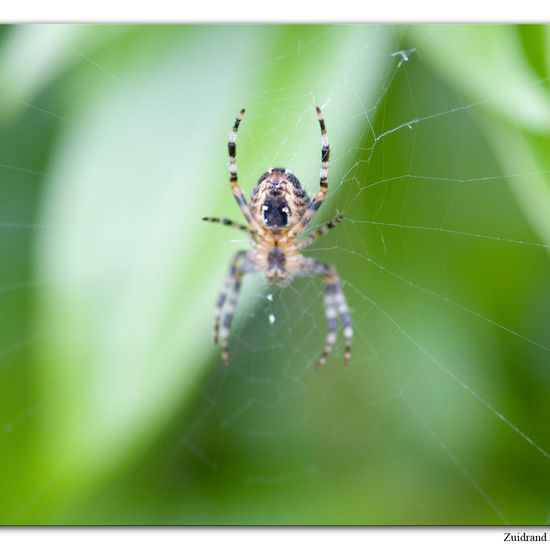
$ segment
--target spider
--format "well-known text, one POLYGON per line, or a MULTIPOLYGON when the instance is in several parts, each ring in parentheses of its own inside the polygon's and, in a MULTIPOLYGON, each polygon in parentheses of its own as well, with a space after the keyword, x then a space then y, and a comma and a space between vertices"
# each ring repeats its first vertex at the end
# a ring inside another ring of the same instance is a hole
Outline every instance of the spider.
POLYGON ((236 119, 229 137, 228 148, 230 184, 234 196, 249 225, 243 225, 224 218, 206 217, 202 220, 233 227, 248 233, 251 238, 253 251, 237 251, 231 259, 229 271, 216 303, 214 325, 214 343, 220 343, 222 362, 227 365, 229 361, 229 334, 237 303, 243 276, 248 273, 263 272, 269 285, 287 286, 294 277, 318 275, 324 277, 324 306, 328 327, 325 346, 316 366, 320 367, 325 364, 336 340, 338 314, 342 323, 345 342, 344 365, 349 364, 353 332, 351 318, 341 284, 335 268, 323 262, 302 255, 301 251, 342 221, 343 216, 339 215, 321 226, 301 240, 296 240, 306 228, 322 204, 328 192, 328 170, 330 150, 323 116, 320 108, 316 107, 321 133, 322 146, 321 153, 320 188, 311 201, 294 174, 285 168, 272 168, 261 175, 252 193, 250 206, 238 184, 236 157, 236 145, 237 131, 246 110, 242 109, 236 119))

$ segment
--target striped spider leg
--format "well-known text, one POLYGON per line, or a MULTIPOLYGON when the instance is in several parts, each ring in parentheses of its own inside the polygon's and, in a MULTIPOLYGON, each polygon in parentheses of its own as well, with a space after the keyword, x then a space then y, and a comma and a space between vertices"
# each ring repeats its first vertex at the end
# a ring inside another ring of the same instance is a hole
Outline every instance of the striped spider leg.
POLYGON ((244 251, 238 251, 232 258, 228 274, 225 279, 216 304, 214 327, 214 343, 220 343, 222 360, 226 366, 229 362, 229 349, 228 342, 230 329, 236 309, 243 276, 247 273, 255 271, 251 253, 244 251))
POLYGON ((320 184, 320 188, 309 204, 305 212, 299 222, 290 230, 289 235, 295 237, 301 233, 307 226, 324 201, 328 192, 328 172, 330 153, 330 148, 324 118, 320 108, 316 106, 316 111, 318 118, 321 131, 322 144, 321 155, 320 184))
POLYGON ((330 265, 311 258, 304 258, 304 263, 301 272, 296 276, 322 275, 324 280, 324 308, 328 326, 325 347, 316 365, 318 367, 322 367, 326 362, 328 356, 331 352, 337 336, 337 318, 339 317, 342 323, 345 343, 344 356, 343 361, 344 365, 348 365, 351 357, 351 347, 353 332, 351 317, 345 296, 341 288, 341 281, 335 269, 330 265))
POLYGON ((232 130, 229 135, 228 148, 229 171, 230 177, 230 185, 236 201, 243 213, 252 230, 258 230, 258 226, 254 217, 250 210, 243 192, 238 183, 238 177, 236 159, 236 142, 238 129, 244 115, 246 109, 242 108, 235 120, 232 130))
POLYGON ((336 217, 322 224, 319 228, 312 232, 299 242, 299 248, 305 248, 310 245, 318 239, 326 234, 332 229, 342 222, 344 218, 343 214, 338 214, 336 217))
POLYGON ((235 222, 231 220, 226 218, 210 217, 203 217, 202 220, 205 221, 223 225, 230 227, 233 227, 239 230, 247 233, 252 235, 253 231, 251 230, 249 226, 235 222))

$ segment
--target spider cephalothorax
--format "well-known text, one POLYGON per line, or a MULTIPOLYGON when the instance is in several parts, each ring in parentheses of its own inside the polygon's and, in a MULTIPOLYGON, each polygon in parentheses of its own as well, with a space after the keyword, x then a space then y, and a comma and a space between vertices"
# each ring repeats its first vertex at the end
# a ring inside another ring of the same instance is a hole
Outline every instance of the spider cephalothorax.
POLYGON ((330 151, 322 111, 317 106, 317 111, 322 137, 320 189, 311 200, 294 174, 285 168, 271 168, 260 177, 252 194, 249 206, 238 183, 236 161, 236 143, 237 131, 244 114, 244 108, 235 121, 228 143, 230 182, 234 196, 249 225, 238 224, 224 218, 202 218, 205 220, 232 226, 250 234, 253 251, 239 251, 233 256, 228 274, 216 305, 214 336, 215 342, 221 341, 223 362, 227 364, 229 360, 228 343, 229 332, 235 311, 243 275, 252 272, 261 272, 265 274, 267 283, 282 286, 289 284, 294 277, 301 276, 322 275, 325 281, 324 296, 325 313, 328 324, 328 330, 325 347, 316 366, 324 365, 336 340, 338 316, 342 322, 345 342, 344 364, 348 364, 351 354, 352 327, 351 318, 336 270, 328 264, 302 255, 302 250, 343 220, 341 215, 326 223, 303 239, 297 240, 322 204, 328 191, 328 167, 330 151))

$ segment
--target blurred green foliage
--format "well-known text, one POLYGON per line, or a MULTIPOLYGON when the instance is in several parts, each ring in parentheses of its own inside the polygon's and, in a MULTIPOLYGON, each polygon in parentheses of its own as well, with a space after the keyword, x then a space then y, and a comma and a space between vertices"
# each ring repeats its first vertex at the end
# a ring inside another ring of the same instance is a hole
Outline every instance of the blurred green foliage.
POLYGON ((0 515, 4 524, 539 524, 550 522, 550 257, 550 99, 548 81, 548 26, 260 26, 211 26, 25 25, 0 28, 0 515), (293 170, 311 194, 318 180, 320 142, 314 106, 323 104, 332 150, 330 195, 315 224, 343 211, 345 223, 313 246, 310 254, 338 267, 353 314, 355 334, 352 364, 340 369, 340 345, 324 370, 313 370, 325 336, 321 281, 306 279, 284 289, 266 288, 260 275, 247 278, 232 333, 230 368, 223 368, 211 339, 212 307, 232 251, 248 246, 241 234, 200 222, 203 215, 241 217, 228 186, 226 140, 233 118, 243 105, 248 109, 239 134, 239 177, 247 194, 266 167, 281 165, 293 170))

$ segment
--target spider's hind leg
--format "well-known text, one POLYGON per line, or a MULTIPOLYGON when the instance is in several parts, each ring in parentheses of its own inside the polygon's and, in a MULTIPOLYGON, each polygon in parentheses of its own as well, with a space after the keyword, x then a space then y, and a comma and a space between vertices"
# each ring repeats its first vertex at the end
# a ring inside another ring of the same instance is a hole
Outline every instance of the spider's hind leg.
POLYGON ((323 114, 320 108, 316 107, 321 133, 321 158, 320 181, 320 186, 319 190, 310 202, 300 221, 292 228, 291 233, 294 236, 298 235, 307 227, 309 223, 321 206, 327 196, 329 184, 328 177, 330 148, 323 114))
POLYGON ((236 147, 237 133, 238 129, 246 110, 242 109, 236 118, 232 130, 229 135, 228 148, 229 171, 230 179, 230 185, 234 196, 238 205, 246 219, 252 230, 258 230, 258 226, 252 214, 245 198, 243 190, 239 187, 236 157, 237 145, 236 147))

